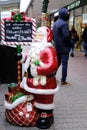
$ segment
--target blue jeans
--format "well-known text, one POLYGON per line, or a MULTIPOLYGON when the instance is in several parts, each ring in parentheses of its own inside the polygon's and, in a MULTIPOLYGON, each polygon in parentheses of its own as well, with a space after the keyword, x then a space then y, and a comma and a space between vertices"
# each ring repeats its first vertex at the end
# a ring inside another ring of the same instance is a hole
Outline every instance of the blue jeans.
POLYGON ((87 55, 87 43, 83 41, 83 44, 82 42, 85 54, 86 57, 87 55))
POLYGON ((69 53, 66 53, 62 54, 58 53, 57 55, 58 59, 58 62, 59 66, 62 65, 62 73, 61 82, 65 82, 66 81, 67 73, 68 65, 69 53))
POLYGON ((73 40, 71 40, 72 45, 70 50, 70 54, 74 54, 74 50, 75 44, 76 42, 73 40))

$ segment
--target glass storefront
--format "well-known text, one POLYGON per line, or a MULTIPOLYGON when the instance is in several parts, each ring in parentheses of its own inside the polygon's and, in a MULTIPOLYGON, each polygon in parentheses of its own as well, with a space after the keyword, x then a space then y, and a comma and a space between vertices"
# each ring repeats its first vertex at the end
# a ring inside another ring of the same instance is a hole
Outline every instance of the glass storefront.
MULTIPOLYGON (((87 0, 78 0, 74 2, 69 5, 66 6, 66 9, 67 7, 70 11, 69 27, 70 30, 73 25, 74 25, 76 30, 77 30, 77 31, 79 38, 78 48, 80 49, 81 44, 82 40, 81 36, 84 29, 87 25, 87 0)), ((58 17, 58 13, 56 17, 55 14, 58 12, 55 12, 53 17, 51 16, 52 17, 51 21, 51 25, 53 25, 53 24, 57 19, 58 17), (53 22, 53 18, 54 16, 54 20, 53 22)))
POLYGON ((81 36, 84 29, 87 25, 87 5, 84 6, 80 7, 79 7, 71 11, 70 14, 69 27, 70 28, 73 24, 75 27, 75 28, 77 31, 79 38, 78 44, 77 45, 77 49, 80 49, 81 50, 82 37, 81 36))
POLYGON ((83 8, 82 21, 82 32, 84 29, 87 25, 87 6, 86 4, 83 8))

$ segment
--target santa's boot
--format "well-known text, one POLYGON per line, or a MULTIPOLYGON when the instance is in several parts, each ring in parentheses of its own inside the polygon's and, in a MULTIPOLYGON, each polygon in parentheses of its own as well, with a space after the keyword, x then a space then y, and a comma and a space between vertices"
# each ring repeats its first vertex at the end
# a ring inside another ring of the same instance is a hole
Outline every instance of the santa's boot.
POLYGON ((50 128, 54 120, 53 114, 53 110, 47 110, 37 109, 37 110, 40 115, 40 116, 37 121, 36 126, 37 127, 41 129, 46 129, 50 128))

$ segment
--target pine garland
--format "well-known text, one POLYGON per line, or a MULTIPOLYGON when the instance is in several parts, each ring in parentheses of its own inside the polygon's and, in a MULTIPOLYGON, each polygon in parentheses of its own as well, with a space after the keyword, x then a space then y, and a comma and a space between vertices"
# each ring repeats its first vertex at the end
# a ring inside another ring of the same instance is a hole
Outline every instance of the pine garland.
POLYGON ((43 0, 42 3, 42 12, 44 13, 48 12, 47 11, 49 0, 43 0))

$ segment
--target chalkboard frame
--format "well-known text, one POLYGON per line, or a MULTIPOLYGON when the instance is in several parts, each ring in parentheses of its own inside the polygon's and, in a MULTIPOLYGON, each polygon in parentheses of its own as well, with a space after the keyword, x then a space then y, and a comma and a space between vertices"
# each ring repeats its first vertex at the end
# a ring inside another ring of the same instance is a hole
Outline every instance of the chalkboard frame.
MULTIPOLYGON (((16 42, 12 41, 5 41, 5 22, 9 22, 9 23, 13 22, 16 23, 14 21, 8 20, 1 20, 1 44, 4 45, 30 45, 30 44, 33 40, 35 38, 36 28, 36 20, 33 18, 29 18, 28 20, 24 21, 21 22, 26 23, 31 23, 32 25, 32 41, 30 42, 26 42, 22 41, 24 42, 20 42, 16 41, 18 42, 14 41, 16 42)), ((17 21, 17 23, 18 23, 18 22, 17 21)), ((20 22, 19 21, 19 23, 20 23, 20 22)))

